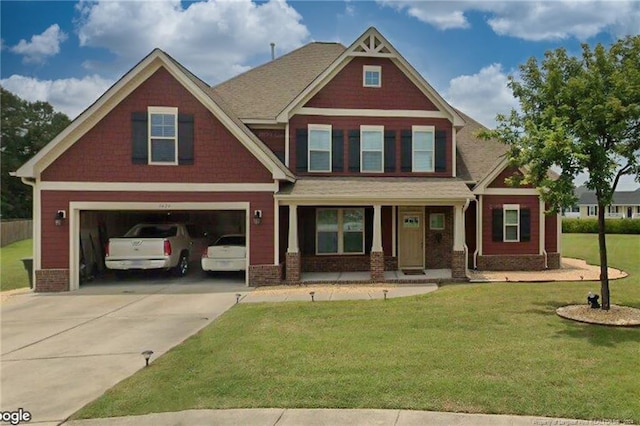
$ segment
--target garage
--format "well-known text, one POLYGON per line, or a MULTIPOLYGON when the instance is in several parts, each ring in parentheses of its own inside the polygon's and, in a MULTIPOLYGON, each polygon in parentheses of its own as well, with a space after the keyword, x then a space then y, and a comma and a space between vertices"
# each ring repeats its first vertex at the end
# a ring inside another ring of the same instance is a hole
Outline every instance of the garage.
MULTIPOLYGON (((110 238, 122 237, 129 229, 139 224, 165 224, 174 223, 185 224, 194 242, 194 249, 190 256, 188 276, 207 277, 201 270, 200 258, 205 248, 223 235, 232 234, 245 234, 248 251, 250 242, 247 233, 248 203, 129 203, 71 202, 69 214, 71 259, 70 272, 70 289, 76 289, 85 284, 96 282, 113 282, 115 276, 114 271, 107 269, 104 262, 106 246, 110 238)), ((132 271, 135 280, 157 279, 159 271, 132 271)), ((243 278, 247 284, 246 270, 249 260, 247 259, 243 278)))

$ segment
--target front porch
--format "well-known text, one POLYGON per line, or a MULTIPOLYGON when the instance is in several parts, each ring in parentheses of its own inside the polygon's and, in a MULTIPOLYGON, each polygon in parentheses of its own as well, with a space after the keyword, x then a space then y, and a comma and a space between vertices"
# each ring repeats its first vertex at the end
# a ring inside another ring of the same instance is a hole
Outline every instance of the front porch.
POLYGON ((332 282, 347 283, 417 283, 465 280, 468 251, 465 245, 465 211, 471 198, 470 192, 464 183, 454 180, 406 180, 372 179, 310 179, 298 181, 292 187, 278 195, 280 221, 279 225, 280 259, 284 263, 285 279, 289 284, 332 282))
MULTIPOLYGON (((437 283, 454 281, 451 269, 429 269, 427 270, 417 270, 408 274, 401 270, 387 271, 384 272, 384 282, 389 283, 405 284, 420 283, 437 283)), ((355 272, 302 272, 300 282, 304 285, 325 283, 346 284, 375 283, 378 282, 372 279, 370 271, 359 271, 355 272)))

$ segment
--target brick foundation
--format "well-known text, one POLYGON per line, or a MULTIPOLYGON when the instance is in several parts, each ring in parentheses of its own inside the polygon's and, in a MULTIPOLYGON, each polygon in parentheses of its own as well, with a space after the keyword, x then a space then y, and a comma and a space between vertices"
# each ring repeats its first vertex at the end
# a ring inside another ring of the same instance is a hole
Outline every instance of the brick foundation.
MULTIPOLYGON (((371 268, 370 255, 329 255, 325 256, 302 256, 302 272, 357 272, 370 271, 371 268)), ((397 270, 397 257, 387 256, 384 259, 384 266, 385 270, 397 270)))
POLYGON ((561 254, 557 252, 552 252, 554 253, 547 253, 547 265, 548 269, 560 269, 561 267, 561 254))
POLYGON ((378 282, 384 282, 385 261, 384 257, 384 253, 380 251, 381 252, 370 252, 370 262, 371 280, 378 282))
POLYGON ((467 278, 466 276, 465 259, 465 251, 453 251, 451 257, 451 268, 452 278, 459 279, 463 279, 467 278))
POLYGON ((509 271, 528 270, 530 271, 544 270, 545 268, 543 255, 485 255, 477 257, 477 270, 509 271))
POLYGON ((292 284, 299 283, 301 279, 301 256, 299 252, 295 253, 286 253, 286 270, 285 279, 287 283, 292 284))
POLYGON ((254 287, 263 286, 276 285, 281 284, 282 278, 282 264, 277 265, 250 265, 248 271, 249 277, 248 281, 250 286, 256 286, 254 287))
POLYGON ((69 269, 44 269, 35 271, 35 283, 34 288, 35 292, 56 292, 69 291, 69 269))

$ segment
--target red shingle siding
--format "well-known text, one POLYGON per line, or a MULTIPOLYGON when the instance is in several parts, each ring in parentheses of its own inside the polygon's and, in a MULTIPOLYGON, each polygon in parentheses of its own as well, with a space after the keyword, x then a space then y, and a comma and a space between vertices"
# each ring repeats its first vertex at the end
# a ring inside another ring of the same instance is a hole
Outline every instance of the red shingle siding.
POLYGON ((42 181, 149 182, 244 182, 250 183, 272 182, 271 174, 209 111, 162 67, 135 90, 43 172, 42 181), (146 112, 148 106, 164 106, 177 107, 180 114, 192 114, 194 118, 194 164, 175 166, 132 165, 132 137, 131 112, 146 112))
POLYGON ((452 124, 448 119, 413 118, 352 117, 303 116, 298 114, 290 119, 290 169, 298 175, 335 175, 346 176, 350 175, 365 176, 421 176, 450 177, 452 172, 452 124), (331 124, 333 130, 344 130, 343 154, 344 164, 342 172, 324 173, 305 173, 296 170, 296 129, 307 129, 309 124, 331 124), (369 125, 384 126, 385 131, 396 131, 396 153, 395 157, 396 173, 355 173, 349 172, 349 153, 348 130, 360 130, 360 125, 369 125), (435 126, 436 131, 442 130, 446 132, 446 172, 421 173, 401 172, 401 130, 411 130, 413 125, 435 126))
POLYGON ((539 237, 540 233, 539 220, 539 200, 537 196, 508 196, 486 195, 483 198, 483 218, 482 222, 483 230, 483 255, 497 255, 502 254, 506 255, 525 254, 539 254, 539 237), (531 213, 531 237, 529 242, 496 242, 492 241, 492 209, 497 208, 502 209, 504 204, 520 204, 520 209, 529 208, 531 213))
POLYGON ((354 58, 304 106, 310 107, 331 108, 366 109, 432 110, 438 110, 435 106, 409 79, 391 60, 383 58, 354 58), (363 65, 376 65, 381 66, 381 88, 363 87, 363 65))
POLYGON ((557 252, 557 227, 558 221, 557 214, 545 215, 545 249, 548 253, 557 252))
POLYGON ((275 153, 278 154, 280 153, 284 159, 285 147, 285 129, 251 129, 251 131, 275 153))
POLYGON ((263 215, 261 225, 256 225, 250 220, 250 265, 274 264, 274 227, 273 194, 268 192, 258 193, 212 193, 204 192, 200 193, 170 192, 163 193, 145 192, 97 192, 43 191, 41 197, 42 211, 42 269, 69 268, 69 220, 65 220, 62 226, 55 226, 53 218, 56 211, 62 209, 69 211, 69 202, 74 201, 148 202, 166 203, 187 202, 250 202, 250 214, 257 209, 262 210, 263 215))
MULTIPOLYGON (((515 188, 507 184, 504 180, 510 177, 516 175, 522 176, 522 174, 519 170, 515 168, 510 168, 508 167, 500 173, 488 186, 490 188, 515 188)), ((520 188, 532 188, 532 184, 526 184, 518 186, 520 188)))

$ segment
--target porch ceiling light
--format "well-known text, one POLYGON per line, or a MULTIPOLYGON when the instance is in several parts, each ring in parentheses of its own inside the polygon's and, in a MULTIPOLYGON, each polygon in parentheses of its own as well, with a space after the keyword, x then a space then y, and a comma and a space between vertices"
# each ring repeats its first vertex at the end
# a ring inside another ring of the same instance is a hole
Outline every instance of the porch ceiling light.
POLYGON ((144 366, 148 367, 149 365, 149 361, 151 357, 154 352, 151 350, 146 350, 141 353, 141 355, 144 357, 146 365, 144 366))

